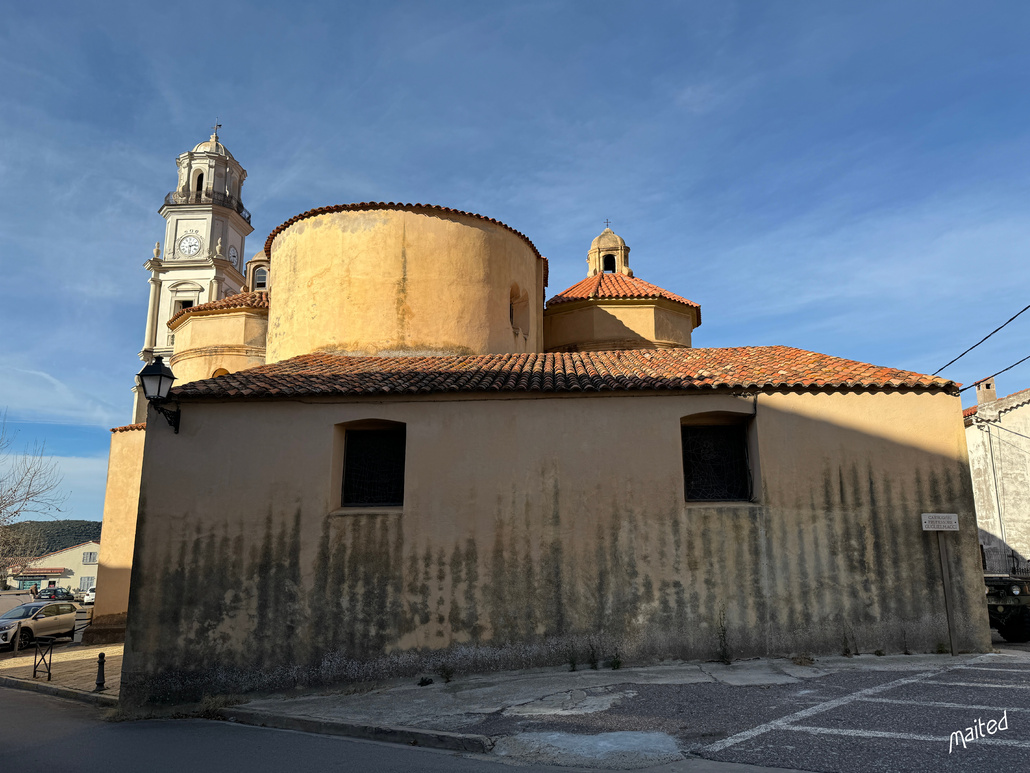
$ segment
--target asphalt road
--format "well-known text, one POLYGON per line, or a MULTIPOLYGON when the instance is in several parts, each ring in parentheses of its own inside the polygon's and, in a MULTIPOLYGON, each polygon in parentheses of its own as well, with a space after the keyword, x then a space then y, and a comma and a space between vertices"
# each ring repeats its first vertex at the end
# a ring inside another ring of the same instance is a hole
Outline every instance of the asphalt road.
MULTIPOLYGON (((236 725, 231 723, 199 720, 170 720, 114 723, 102 721, 100 711, 89 706, 29 692, 0 688, 0 754, 6 768, 14 770, 57 770, 72 773, 151 773, 216 772, 280 773, 293 770, 405 772, 412 771, 470 773, 511 772, 511 766, 479 759, 464 758, 450 753, 236 725)), ((523 770, 555 770, 551 768, 519 768, 523 770)))

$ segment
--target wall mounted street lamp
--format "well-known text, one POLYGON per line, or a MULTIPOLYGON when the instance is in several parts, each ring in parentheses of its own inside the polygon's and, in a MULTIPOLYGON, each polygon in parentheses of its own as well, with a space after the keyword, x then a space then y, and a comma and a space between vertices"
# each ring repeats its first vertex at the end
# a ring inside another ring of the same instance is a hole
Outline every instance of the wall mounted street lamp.
POLYGON ((142 388, 144 395, 153 408, 167 419, 177 435, 179 431, 180 410, 177 403, 175 409, 167 409, 163 404, 167 401, 170 388, 175 379, 173 372, 163 361, 163 357, 158 354, 151 363, 143 367, 136 377, 137 384, 142 388))

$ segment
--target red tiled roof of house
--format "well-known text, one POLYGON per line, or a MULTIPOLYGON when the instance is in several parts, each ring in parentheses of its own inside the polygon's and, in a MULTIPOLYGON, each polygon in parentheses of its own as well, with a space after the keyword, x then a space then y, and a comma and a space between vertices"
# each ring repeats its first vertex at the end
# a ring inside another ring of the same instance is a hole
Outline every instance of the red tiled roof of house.
POLYGON ((183 316, 203 312, 242 308, 269 309, 269 294, 265 292, 245 292, 225 297, 221 299, 182 309, 167 322, 169 327, 183 316))
POLYGON ((860 388, 942 389, 957 394, 957 384, 944 379, 781 346, 708 349, 681 349, 416 357, 354 357, 326 354, 310 354, 173 388, 175 396, 264 397, 315 395, 367 395, 472 392, 476 393, 689 390, 724 388, 860 388))
POLYGON ((16 576, 25 575, 23 576, 44 575, 62 574, 67 570, 63 567, 38 568, 29 566, 24 568, 16 576))
POLYGON ((978 406, 972 406, 972 407, 964 409, 962 413, 963 418, 968 418, 976 414, 978 406))
POLYGON ((145 422, 141 423, 138 423, 116 427, 110 430, 112 433, 133 431, 140 430, 145 430, 146 426, 145 422))
POLYGON ((530 239, 524 234, 498 220, 474 213, 437 205, 384 202, 363 202, 356 203, 327 206, 312 209, 297 215, 278 226, 267 237, 264 247, 264 254, 271 257, 272 244, 277 236, 296 222, 321 215, 347 211, 396 210, 438 212, 466 216, 495 224, 511 232, 521 238, 531 249, 536 257, 544 262, 544 287, 548 282, 548 259, 543 257, 530 239))
POLYGON ((645 299, 662 298, 696 308, 700 317, 700 305, 638 278, 619 273, 599 273, 593 276, 588 277, 552 297, 547 303, 548 307, 557 304, 594 298, 611 299, 645 299))

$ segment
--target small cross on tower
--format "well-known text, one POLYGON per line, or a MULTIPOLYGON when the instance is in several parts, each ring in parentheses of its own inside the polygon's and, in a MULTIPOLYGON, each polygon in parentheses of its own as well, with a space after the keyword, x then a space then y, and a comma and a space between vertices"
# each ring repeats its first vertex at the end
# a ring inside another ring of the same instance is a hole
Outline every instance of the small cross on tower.
POLYGON ((610 227, 610 221, 611 220, 607 219, 603 222, 605 222, 606 228, 610 227))
POLYGON ((223 126, 218 122, 218 118, 216 116, 216 123, 213 127, 212 139, 217 140, 217 131, 223 126))

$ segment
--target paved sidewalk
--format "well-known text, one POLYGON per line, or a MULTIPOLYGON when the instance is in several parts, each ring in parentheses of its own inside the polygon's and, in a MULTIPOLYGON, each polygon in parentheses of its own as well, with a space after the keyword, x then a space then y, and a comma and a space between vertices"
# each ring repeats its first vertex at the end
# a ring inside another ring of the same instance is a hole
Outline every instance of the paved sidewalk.
POLYGON ((113 644, 86 646, 64 642, 60 642, 55 645, 51 662, 51 678, 48 682, 45 674, 33 678, 33 669, 36 650, 34 646, 20 652, 14 657, 10 651, 0 653, 0 685, 38 691, 113 706, 117 701, 120 684, 123 644, 113 644), (96 686, 98 657, 102 651, 105 655, 105 691, 101 696, 94 692, 96 686))
POLYGON ((798 665, 787 659, 755 659, 726 665, 719 663, 669 662, 649 667, 569 672, 565 667, 458 677, 448 684, 435 674, 431 685, 418 686, 415 679, 395 681, 367 694, 324 693, 259 699, 221 712, 227 719, 258 725, 497 755, 521 762, 606 769, 653 768, 671 771, 758 770, 762 769, 696 757, 722 740, 781 714, 782 700, 767 690, 791 691, 806 700, 823 701, 827 689, 847 691, 974 663, 991 656, 971 655, 958 657, 927 655, 874 657, 821 657, 812 665, 798 665))

